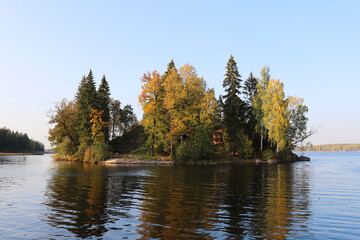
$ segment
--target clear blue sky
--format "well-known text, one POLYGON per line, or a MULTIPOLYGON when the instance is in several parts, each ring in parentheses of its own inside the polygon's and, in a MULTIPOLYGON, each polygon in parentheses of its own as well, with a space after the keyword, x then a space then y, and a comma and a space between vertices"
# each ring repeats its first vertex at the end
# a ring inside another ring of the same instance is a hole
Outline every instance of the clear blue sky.
POLYGON ((232 53, 244 80, 252 70, 256 77, 265 64, 270 66, 271 76, 284 82, 286 94, 303 97, 309 108, 309 127, 323 126, 311 140, 314 144, 339 143, 360 143, 360 122, 359 99, 360 81, 358 72, 360 65, 360 1, 171 1, 36 1, 1 0, 0 5, 0 125, 29 134, 32 138, 44 142, 48 148, 47 133, 49 129, 47 111, 63 98, 73 99, 82 76, 92 69, 98 84, 102 75, 106 74, 113 97, 125 104, 132 104, 140 119, 142 112, 137 102, 141 84, 140 78, 144 72, 156 69, 162 73, 172 58, 178 68, 187 62, 195 67, 199 75, 204 77, 210 87, 215 88, 216 96, 223 93, 222 84, 227 60, 232 53))

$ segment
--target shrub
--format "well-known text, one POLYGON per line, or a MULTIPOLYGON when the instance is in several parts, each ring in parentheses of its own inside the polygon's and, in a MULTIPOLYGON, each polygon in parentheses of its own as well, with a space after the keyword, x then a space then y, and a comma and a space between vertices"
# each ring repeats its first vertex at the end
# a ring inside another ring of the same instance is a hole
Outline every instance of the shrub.
POLYGON ((253 149, 252 142, 246 135, 242 135, 242 142, 240 150, 240 154, 242 158, 248 159, 252 157, 253 155, 253 149))
POLYGON ((275 156, 274 152, 270 149, 265 149, 267 150, 264 150, 262 154, 263 160, 266 160, 271 159, 275 156))
POLYGON ((186 162, 190 160, 191 156, 190 149, 187 142, 183 143, 185 144, 180 144, 176 149, 175 154, 173 156, 176 161, 181 162, 186 162))
POLYGON ((107 144, 104 142, 99 142, 94 145, 94 161, 97 162, 105 160, 108 156, 109 154, 109 150, 107 144))
POLYGON ((95 157, 95 152, 93 148, 91 147, 87 147, 84 153, 83 161, 86 162, 93 162, 95 157))
POLYGON ((195 133, 192 139, 187 141, 179 146, 177 148, 175 152, 175 160, 182 162, 192 161, 209 160, 214 158, 216 148, 215 147, 212 141, 210 131, 203 126, 196 127, 195 133))
POLYGON ((83 161, 86 162, 98 162, 102 161, 108 157, 109 153, 108 146, 103 142, 99 142, 90 147, 87 147, 84 153, 83 161))

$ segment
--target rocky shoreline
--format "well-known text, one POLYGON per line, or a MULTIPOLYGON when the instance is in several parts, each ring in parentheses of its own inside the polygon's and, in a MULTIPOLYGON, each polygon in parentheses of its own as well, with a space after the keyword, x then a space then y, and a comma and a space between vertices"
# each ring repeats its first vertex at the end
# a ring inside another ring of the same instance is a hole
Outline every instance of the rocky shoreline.
MULTIPOLYGON (((108 165, 174 165, 175 163, 174 161, 170 160, 160 160, 162 159, 154 160, 143 160, 135 158, 114 158, 116 159, 111 159, 99 162, 101 163, 99 164, 108 165)), ((210 164, 233 163, 238 164, 274 164, 281 163, 275 159, 262 160, 258 159, 248 159, 247 160, 243 160, 221 161, 211 161, 207 163, 210 164)), ((299 156, 294 157, 288 162, 306 161, 310 161, 309 157, 302 156, 298 157, 299 156)), ((205 164, 204 160, 200 163, 205 164)))
POLYGON ((168 160, 149 160, 133 159, 121 158, 117 158, 115 159, 111 159, 100 162, 100 164, 109 165, 130 165, 134 164, 149 165, 173 165, 174 163, 174 161, 168 160))

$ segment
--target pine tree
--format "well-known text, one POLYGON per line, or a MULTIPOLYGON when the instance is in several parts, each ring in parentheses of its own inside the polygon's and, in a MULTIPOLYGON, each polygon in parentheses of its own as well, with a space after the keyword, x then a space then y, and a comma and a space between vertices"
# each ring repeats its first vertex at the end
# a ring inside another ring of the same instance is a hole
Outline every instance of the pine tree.
MULTIPOLYGON (((97 110, 102 111, 103 111, 102 116, 102 120, 107 123, 109 123, 110 119, 110 111, 109 107, 110 103, 110 92, 108 83, 106 79, 105 75, 104 75, 99 86, 97 93, 97 110)), ((109 141, 109 126, 107 126, 103 128, 103 131, 106 143, 107 142, 109 141)))
POLYGON ((226 140, 228 144, 230 152, 235 156, 240 144, 241 135, 244 125, 244 103, 240 96, 242 92, 241 80, 241 76, 238 71, 237 65, 232 55, 231 55, 226 67, 226 71, 225 78, 223 82, 223 86, 225 89, 226 95, 222 98, 225 100, 223 108, 224 114, 224 120, 226 140))

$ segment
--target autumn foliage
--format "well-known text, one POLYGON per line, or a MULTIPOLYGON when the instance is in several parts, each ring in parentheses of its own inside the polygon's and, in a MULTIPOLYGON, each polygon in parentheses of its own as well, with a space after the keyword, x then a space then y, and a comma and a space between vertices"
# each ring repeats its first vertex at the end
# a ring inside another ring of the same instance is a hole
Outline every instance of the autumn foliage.
POLYGON ((224 84, 226 95, 216 100, 214 89, 209 89, 204 79, 198 76, 194 67, 187 64, 176 70, 173 60, 169 63, 167 71, 162 75, 155 70, 144 74, 142 78, 142 91, 139 96, 139 101, 144 112, 142 123, 148 138, 146 145, 150 151, 151 155, 160 154, 169 154, 175 159, 185 161, 189 160, 194 161, 211 159, 216 151, 229 153, 237 157, 248 158, 261 155, 262 151, 277 153, 287 151, 306 138, 309 134, 306 130, 307 119, 305 115, 307 111, 302 99, 294 97, 286 97, 284 93, 284 84, 278 80, 270 79, 270 69, 266 65, 261 71, 261 78, 255 78, 251 73, 249 78, 243 84, 233 56, 231 56, 227 65, 224 84))

